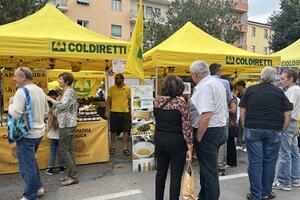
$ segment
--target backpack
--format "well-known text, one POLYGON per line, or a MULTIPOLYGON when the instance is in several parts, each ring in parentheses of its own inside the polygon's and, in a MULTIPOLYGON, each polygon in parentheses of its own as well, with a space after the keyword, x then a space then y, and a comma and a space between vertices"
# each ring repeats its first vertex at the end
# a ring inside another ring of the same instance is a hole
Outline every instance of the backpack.
POLYGON ((18 119, 8 115, 8 123, 7 121, 8 129, 8 139, 9 143, 13 143, 29 134, 29 131, 32 130, 33 119, 32 118, 31 101, 28 89, 25 87, 22 88, 22 89, 25 94, 25 108, 24 112, 21 117, 21 118, 18 119))

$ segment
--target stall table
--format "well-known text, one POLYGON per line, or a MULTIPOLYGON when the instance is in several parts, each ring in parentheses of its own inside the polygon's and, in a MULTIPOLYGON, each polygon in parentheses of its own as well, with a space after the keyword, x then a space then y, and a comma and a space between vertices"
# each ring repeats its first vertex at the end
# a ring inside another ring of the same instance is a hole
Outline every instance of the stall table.
MULTIPOLYGON (((74 141, 74 147, 76 163, 79 164, 85 164, 101 162, 105 162, 109 161, 109 151, 108 134, 107 121, 103 119, 99 121, 79 122, 76 129, 74 141)), ((18 161, 16 155, 16 144, 9 144, 7 138, 7 127, 0 127, 0 174, 11 173, 18 172, 18 161)), ((37 161, 40 169, 44 169, 48 167, 49 160, 50 154, 50 141, 46 134, 45 134, 36 155, 37 161)))

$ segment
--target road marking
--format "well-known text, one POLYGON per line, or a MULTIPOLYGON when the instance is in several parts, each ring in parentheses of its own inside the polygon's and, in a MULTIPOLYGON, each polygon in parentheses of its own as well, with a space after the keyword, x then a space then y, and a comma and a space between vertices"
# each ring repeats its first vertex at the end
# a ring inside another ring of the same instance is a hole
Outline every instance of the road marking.
POLYGON ((135 195, 140 194, 143 192, 139 189, 135 189, 137 190, 131 190, 115 193, 108 194, 100 196, 97 196, 89 198, 83 199, 84 200, 106 200, 118 198, 122 197, 135 195))
POLYGON ((239 174, 235 174, 231 175, 221 176, 219 178, 220 181, 234 179, 243 177, 247 177, 249 175, 246 173, 241 173, 239 174))

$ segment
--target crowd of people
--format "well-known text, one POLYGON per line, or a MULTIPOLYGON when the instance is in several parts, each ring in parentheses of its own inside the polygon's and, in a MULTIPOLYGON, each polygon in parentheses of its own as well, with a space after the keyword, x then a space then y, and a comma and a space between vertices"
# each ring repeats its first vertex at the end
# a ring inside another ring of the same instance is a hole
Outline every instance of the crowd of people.
MULTIPOLYGON (((164 80, 161 90, 161 95, 156 97, 154 101, 155 133, 154 137, 156 166, 157 170, 155 180, 155 199, 160 200, 164 199, 165 184, 169 168, 171 172, 169 198, 173 200, 180 199, 181 179, 185 164, 193 160, 193 151, 196 155, 200 170, 200 191, 197 197, 202 200, 217 200, 220 196, 219 176, 226 176, 226 167, 237 167, 237 146, 245 146, 248 157, 248 170, 250 186, 250 193, 245 197, 249 200, 266 200, 275 198, 274 189, 289 191, 294 187, 300 187, 300 162, 298 138, 299 134, 297 123, 300 117, 300 88, 297 84, 299 73, 291 69, 283 70, 280 80, 283 89, 274 85, 276 73, 274 68, 266 67, 262 70, 259 84, 251 86, 247 89, 244 80, 232 84, 227 80, 221 78, 222 66, 216 62, 209 66, 205 61, 198 60, 191 64, 190 69, 191 78, 195 85, 192 95, 188 99, 183 97, 184 85, 183 80, 175 75, 168 75, 164 80), (274 181, 278 156, 280 160, 276 181, 274 181)), ((46 129, 51 146, 49 166, 45 173, 51 175, 56 172, 63 173, 67 170, 67 175, 59 180, 63 186, 79 183, 78 173, 73 150, 73 138, 77 123, 78 102, 75 92, 71 86, 74 79, 71 73, 61 73, 58 78, 59 85, 64 91, 52 90, 46 95, 41 88, 32 83, 33 75, 29 68, 19 67, 15 70, 14 79, 17 89, 14 97, 10 99, 9 114, 18 119, 24 112, 26 98, 21 88, 26 87, 29 91, 32 104, 31 109, 33 121, 33 127, 29 134, 16 142, 20 173, 26 184, 22 200, 35 200, 45 192, 36 160, 35 155, 46 129), (58 171, 54 166, 58 156, 58 171)), ((116 154, 116 138, 119 133, 123 133, 123 153, 126 157, 131 155, 128 142, 131 127, 130 104, 131 91, 129 86, 124 83, 124 78, 123 74, 116 74, 115 83, 108 91, 105 115, 110 122, 111 139, 110 154, 116 154)))
POLYGON ((276 197, 273 189, 289 191, 294 187, 300 187, 300 161, 298 141, 299 133, 297 123, 300 113, 300 88, 297 84, 298 72, 291 69, 284 70, 281 75, 281 88, 274 85, 276 74, 275 68, 266 67, 262 70, 259 84, 251 86, 246 89, 245 81, 238 81, 233 85, 227 80, 221 78, 221 64, 214 63, 209 66, 206 62, 200 60, 194 62, 190 67, 191 78, 196 85, 190 99, 186 102, 183 98, 182 79, 174 75, 170 75, 165 78, 162 88, 162 96, 155 97, 154 106, 154 114, 156 121, 156 130, 155 137, 157 168, 155 192, 156 200, 163 200, 165 183, 169 166, 171 171, 169 196, 171 200, 179 199, 181 177, 185 162, 191 162, 191 149, 195 149, 199 164, 200 172, 200 191, 197 199, 206 200, 217 200, 220 196, 219 175, 226 175, 226 166, 237 167, 237 146, 245 146, 245 151, 248 155, 248 171, 250 186, 250 193, 245 197, 249 200, 268 200, 276 197), (280 158, 277 181, 274 181, 276 165, 279 154, 280 158))

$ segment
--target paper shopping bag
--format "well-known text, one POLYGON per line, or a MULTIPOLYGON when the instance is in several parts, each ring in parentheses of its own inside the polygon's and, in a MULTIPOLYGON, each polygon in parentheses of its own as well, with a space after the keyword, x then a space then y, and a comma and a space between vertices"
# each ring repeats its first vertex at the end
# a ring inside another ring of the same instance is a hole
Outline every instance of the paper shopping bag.
POLYGON ((182 186, 182 195, 184 200, 197 200, 195 184, 194 175, 194 173, 192 169, 191 162, 188 162, 185 168, 184 173, 183 181, 182 186))

